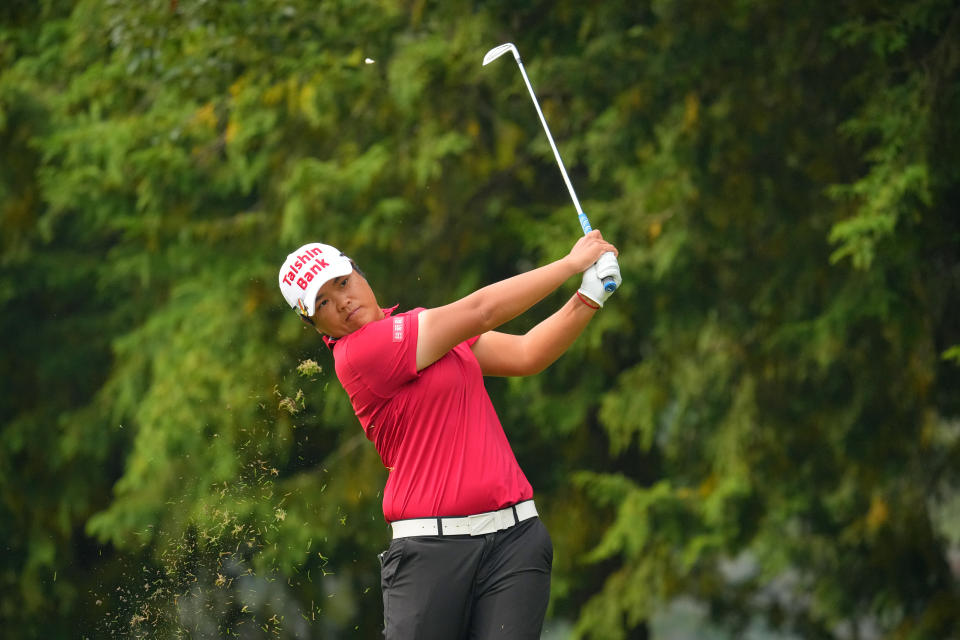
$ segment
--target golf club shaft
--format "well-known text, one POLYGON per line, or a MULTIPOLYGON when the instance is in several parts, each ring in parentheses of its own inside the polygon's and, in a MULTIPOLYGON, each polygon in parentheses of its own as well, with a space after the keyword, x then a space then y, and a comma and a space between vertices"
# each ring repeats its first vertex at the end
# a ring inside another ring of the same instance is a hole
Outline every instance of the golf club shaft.
MULTIPOLYGON (((585 235, 591 231, 592 227, 586 215, 583 211, 551 133, 519 55, 516 53, 515 57, 525 83, 543 127, 563 178, 578 214, 578 218, 585 235)), ((617 285, 613 277, 608 276, 603 279, 605 290, 614 291, 617 285)))
POLYGON ((564 165, 549 128, 526 72, 523 64, 518 55, 517 62, 524 81, 544 129, 546 135, 559 167, 563 178, 578 214, 579 220, 585 234, 590 232, 592 228, 587 217, 583 211, 573 186, 569 178, 564 165))

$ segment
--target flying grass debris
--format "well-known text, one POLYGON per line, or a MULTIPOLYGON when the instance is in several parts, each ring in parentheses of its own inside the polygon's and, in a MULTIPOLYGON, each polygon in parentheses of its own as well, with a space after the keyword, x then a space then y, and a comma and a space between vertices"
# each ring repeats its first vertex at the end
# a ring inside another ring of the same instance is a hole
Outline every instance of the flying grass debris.
POLYGON ((305 408, 305 397, 302 391, 299 388, 295 398, 287 397, 282 397, 278 404, 278 409, 285 409, 289 414, 294 415, 301 409, 305 408))
POLYGON ((321 366, 315 361, 311 359, 305 359, 298 364, 297 370, 300 375, 304 377, 311 376, 319 376, 323 371, 321 366))

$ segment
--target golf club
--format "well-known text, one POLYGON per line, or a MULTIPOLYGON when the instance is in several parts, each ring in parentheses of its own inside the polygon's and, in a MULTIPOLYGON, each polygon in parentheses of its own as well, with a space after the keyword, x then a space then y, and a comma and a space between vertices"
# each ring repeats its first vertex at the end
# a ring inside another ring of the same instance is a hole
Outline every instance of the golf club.
MULTIPOLYGON (((505 43, 488 50, 483 59, 483 67, 508 52, 513 54, 535 107, 558 165, 575 207, 584 235, 592 230, 589 220, 583 211, 568 175, 545 118, 543 114, 516 47, 511 43, 505 43)), ((611 252, 606 252, 598 261, 598 271, 603 272, 602 266, 608 267, 611 260, 616 266, 616 256, 611 252)), ((605 290, 611 292, 616 290, 617 286, 616 282, 612 276, 608 276, 602 279, 605 290)))

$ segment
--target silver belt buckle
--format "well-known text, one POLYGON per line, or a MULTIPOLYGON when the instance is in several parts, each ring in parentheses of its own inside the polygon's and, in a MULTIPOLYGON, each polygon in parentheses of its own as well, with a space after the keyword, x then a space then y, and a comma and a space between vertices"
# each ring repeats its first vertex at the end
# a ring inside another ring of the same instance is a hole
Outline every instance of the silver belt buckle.
POLYGON ((496 512, 483 513, 467 516, 469 528, 469 532, 471 536, 476 536, 494 532, 498 530, 499 522, 496 512))

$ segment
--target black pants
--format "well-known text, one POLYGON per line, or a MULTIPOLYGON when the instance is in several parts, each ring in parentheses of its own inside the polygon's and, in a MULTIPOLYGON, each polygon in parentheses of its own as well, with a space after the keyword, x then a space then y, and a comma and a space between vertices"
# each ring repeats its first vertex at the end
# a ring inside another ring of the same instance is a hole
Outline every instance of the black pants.
POLYGON ((384 634, 387 640, 422 640, 539 639, 548 601, 553 550, 549 534, 539 518, 533 517, 503 531, 482 536, 421 536, 395 539, 380 556, 384 614, 384 634))

